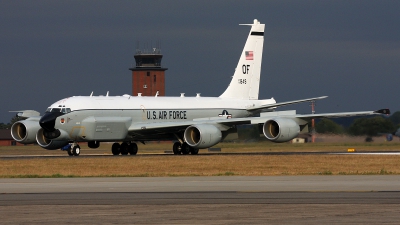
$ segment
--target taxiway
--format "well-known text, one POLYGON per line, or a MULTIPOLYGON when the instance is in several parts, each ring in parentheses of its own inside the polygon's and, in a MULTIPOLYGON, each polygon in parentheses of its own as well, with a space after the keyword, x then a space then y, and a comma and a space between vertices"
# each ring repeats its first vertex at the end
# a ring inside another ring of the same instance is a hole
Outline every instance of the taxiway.
POLYGON ((0 179, 0 214, 3 224, 61 224, 74 223, 83 224, 87 223, 104 224, 122 223, 141 224, 242 224, 246 223, 257 224, 355 224, 396 224, 400 219, 399 209, 400 203, 400 177, 392 175, 375 176, 299 176, 213 177, 113 178, 68 178, 0 179))

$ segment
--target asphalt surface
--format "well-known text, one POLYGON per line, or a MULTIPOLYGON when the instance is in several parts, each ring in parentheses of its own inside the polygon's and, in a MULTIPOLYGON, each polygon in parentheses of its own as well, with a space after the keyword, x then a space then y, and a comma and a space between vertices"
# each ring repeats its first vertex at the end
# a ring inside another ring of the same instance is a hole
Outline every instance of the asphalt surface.
POLYGON ((138 224, 400 224, 400 176, 386 175, 363 176, 276 176, 254 177, 169 177, 157 178, 66 178, 0 179, 0 212, 1 224, 138 224))
MULTIPOLYGON (((354 152, 327 152, 325 151, 307 152, 301 151, 303 152, 257 152, 235 153, 223 153, 213 152, 201 153, 195 157, 204 157, 216 155, 400 155, 400 151, 394 151, 390 152, 386 151, 385 152, 379 151, 354 152)), ((157 156, 174 157, 178 156, 170 153, 140 153, 137 155, 123 155, 115 156, 111 154, 101 154, 85 153, 81 153, 78 157, 84 158, 92 158, 115 157, 153 157, 157 156)), ((68 156, 66 152, 64 155, 56 154, 29 155, 0 155, 1 160, 23 159, 44 158, 56 158, 75 157, 77 156, 68 156)))

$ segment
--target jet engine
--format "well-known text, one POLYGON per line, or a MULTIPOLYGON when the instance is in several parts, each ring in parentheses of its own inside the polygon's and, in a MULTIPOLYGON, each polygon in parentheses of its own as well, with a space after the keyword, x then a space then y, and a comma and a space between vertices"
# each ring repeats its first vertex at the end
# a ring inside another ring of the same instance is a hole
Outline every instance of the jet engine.
POLYGON ((219 129, 213 125, 209 124, 197 124, 199 125, 194 125, 190 126, 185 130, 184 135, 185 142, 190 146, 197 149, 210 147, 220 142, 222 138, 222 134, 220 129, 219 129))
POLYGON ((300 127, 298 123, 291 119, 287 118, 275 118, 265 122, 263 126, 263 132, 266 138, 274 142, 284 142, 289 141, 296 137, 300 132, 300 127))
POLYGON ((54 139, 49 139, 44 136, 44 131, 42 127, 37 133, 36 136, 36 140, 39 145, 43 148, 44 148, 48 150, 57 150, 63 147, 69 143, 70 142, 70 138, 67 132, 63 130, 59 129, 60 134, 61 135, 54 139))
POLYGON ((29 119, 25 120, 22 120, 14 123, 11 128, 11 134, 14 140, 15 140, 20 143, 25 144, 29 144, 36 143, 36 135, 37 131, 41 128, 39 124, 39 120, 29 119))

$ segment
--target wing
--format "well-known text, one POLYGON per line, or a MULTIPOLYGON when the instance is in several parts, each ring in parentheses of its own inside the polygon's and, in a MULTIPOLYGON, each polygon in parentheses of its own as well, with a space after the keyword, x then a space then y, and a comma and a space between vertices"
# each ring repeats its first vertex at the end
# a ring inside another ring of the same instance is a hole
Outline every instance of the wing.
POLYGON ((227 117, 218 117, 202 118, 189 121, 171 122, 152 122, 154 123, 144 122, 134 123, 129 127, 128 131, 135 133, 141 133, 168 132, 177 132, 186 128, 191 125, 204 124, 211 124, 215 125, 219 127, 221 131, 226 131, 231 127, 235 125, 250 124, 260 124, 266 122, 268 119, 280 117, 285 118, 297 118, 301 119, 316 118, 342 117, 359 116, 375 115, 390 114, 390 109, 380 109, 382 110, 372 111, 346 112, 336 113, 310 114, 295 114, 295 110, 287 111, 282 111, 274 112, 262 113, 260 117, 229 118, 227 117))
POLYGON ((237 125, 250 124, 256 124, 263 125, 264 135, 270 140, 276 142, 282 142, 290 140, 299 134, 306 127, 307 123, 304 119, 330 117, 339 117, 362 116, 389 114, 390 112, 388 108, 375 111, 345 112, 335 113, 311 114, 296 114, 295 110, 261 113, 260 117, 231 118, 225 117, 219 117, 203 118, 190 121, 170 122, 157 122, 153 123, 143 122, 131 124, 128 130, 129 134, 139 140, 152 139, 148 136, 152 136, 156 139, 160 139, 160 137, 169 138, 177 137, 177 133, 184 132, 189 126, 197 126, 203 124, 210 126, 215 127, 221 131, 227 131, 237 125), (286 129, 291 135, 285 136, 281 135, 286 129))

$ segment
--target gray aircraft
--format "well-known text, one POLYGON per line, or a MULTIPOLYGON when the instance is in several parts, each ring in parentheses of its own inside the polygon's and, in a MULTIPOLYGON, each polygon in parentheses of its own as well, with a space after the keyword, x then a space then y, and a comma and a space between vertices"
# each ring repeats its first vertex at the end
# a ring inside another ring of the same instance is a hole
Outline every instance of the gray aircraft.
POLYGON ((203 97, 199 95, 194 97, 165 97, 155 96, 151 97, 126 95, 118 96, 74 96, 60 100, 50 106, 42 117, 34 111, 20 111, 19 115, 29 118, 14 123, 11 129, 12 136, 17 142, 25 144, 37 143, 42 147, 49 150, 62 149, 67 150, 69 155, 79 155, 81 150, 78 143, 87 142, 89 148, 98 148, 101 142, 114 142, 111 150, 114 155, 127 154, 135 155, 138 150, 137 142, 143 142, 157 140, 176 140, 172 147, 174 154, 198 154, 200 148, 208 148, 222 141, 229 133, 236 132, 236 125, 249 124, 258 125, 265 137, 272 142, 286 142, 307 131, 307 119, 313 118, 355 116, 391 113, 387 109, 372 111, 332 113, 300 115, 293 111, 274 111, 277 107, 286 105, 323 99, 328 96, 277 103, 274 98, 258 100, 265 25, 256 20, 251 24, 243 24, 251 27, 249 34, 230 84, 224 92, 218 97, 203 97))

